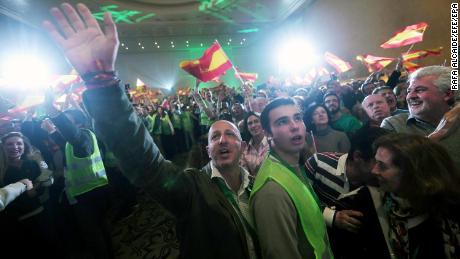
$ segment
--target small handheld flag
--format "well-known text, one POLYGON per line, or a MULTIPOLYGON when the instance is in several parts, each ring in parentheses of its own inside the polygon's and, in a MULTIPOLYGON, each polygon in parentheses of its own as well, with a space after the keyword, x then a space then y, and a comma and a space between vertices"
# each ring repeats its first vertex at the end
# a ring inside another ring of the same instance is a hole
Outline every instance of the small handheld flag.
POLYGON ((423 35, 425 31, 428 26, 428 24, 424 22, 423 22, 421 23, 420 23, 405 27, 405 28, 396 32, 393 37, 388 40, 387 42, 383 43, 380 47, 387 49, 390 48, 396 48, 417 43, 422 41, 423 39, 423 35))
POLYGON ((206 82, 211 80, 223 74, 224 72, 232 67, 232 63, 223 50, 219 43, 216 40, 204 53, 202 57, 196 60, 186 60, 181 62, 180 65, 181 68, 201 81, 206 82))

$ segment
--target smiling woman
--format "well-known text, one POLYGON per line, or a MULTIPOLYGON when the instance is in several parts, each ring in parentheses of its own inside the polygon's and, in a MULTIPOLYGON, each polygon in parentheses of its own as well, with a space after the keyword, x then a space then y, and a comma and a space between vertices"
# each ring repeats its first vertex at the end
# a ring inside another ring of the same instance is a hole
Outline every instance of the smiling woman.
MULTIPOLYGON (((359 210, 363 212, 364 216, 359 234, 361 241, 359 249, 365 248, 370 255, 385 254, 394 258, 458 258, 460 253, 458 240, 459 234, 459 224, 460 192, 458 188, 460 184, 460 176, 446 150, 438 144, 422 136, 402 134, 390 134, 382 137, 374 143, 376 150, 376 163, 371 172, 379 179, 380 190, 373 187, 365 187, 358 192, 363 195, 368 189, 367 200, 371 205, 359 206, 359 210), (386 228, 390 231, 381 231, 386 228)), ((363 196, 359 195, 361 202, 364 202, 363 196)))
POLYGON ((264 134, 260 120, 260 116, 253 112, 249 112, 244 118, 243 123, 244 132, 248 132, 250 136, 247 147, 243 149, 240 163, 252 176, 256 176, 259 168, 265 158, 266 155, 269 150, 269 145, 267 139, 264 134))
MULTIPOLYGON (((28 159, 28 155, 31 147, 26 137, 18 132, 12 132, 3 136, 1 140, 7 159, 7 167, 2 179, 0 187, 4 187, 10 184, 15 183, 24 179, 28 179, 35 183, 33 188, 29 189, 9 204, 2 213, 4 213, 0 224, 5 236, 9 236, 4 246, 8 249, 17 246, 18 243, 24 242, 30 246, 31 250, 24 252, 29 256, 29 252, 34 254, 38 253, 44 256, 50 252, 43 250, 43 247, 49 247, 56 242, 54 225, 45 208, 40 201, 39 197, 44 190, 40 180, 41 172, 40 166, 33 160, 28 159)), ((55 249, 52 253, 56 252, 55 249)))

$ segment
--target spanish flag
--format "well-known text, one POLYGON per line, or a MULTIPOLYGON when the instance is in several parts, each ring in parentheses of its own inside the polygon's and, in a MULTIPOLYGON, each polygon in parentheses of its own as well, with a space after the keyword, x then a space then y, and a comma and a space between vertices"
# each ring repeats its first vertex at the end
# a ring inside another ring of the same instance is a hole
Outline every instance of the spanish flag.
POLYGON ((421 50, 417 51, 413 51, 403 54, 402 57, 404 61, 409 61, 423 58, 428 56, 435 55, 440 55, 443 48, 444 47, 440 47, 433 49, 421 50))
POLYGON ((427 23, 423 22, 418 24, 417 24, 405 27, 405 28, 395 33, 395 35, 390 39, 386 42, 381 45, 380 47, 387 49, 388 48, 395 48, 404 46, 420 42, 423 40, 423 35, 428 25, 427 23))
POLYGON ((232 67, 232 63, 227 56, 218 42, 216 41, 206 50, 201 58, 196 60, 188 60, 180 62, 180 67, 187 72, 202 81, 205 82, 209 81, 219 76, 232 67))
POLYGON ((325 76, 330 74, 328 70, 324 67, 321 67, 317 68, 313 68, 308 71, 304 78, 304 82, 307 84, 311 84, 317 77, 325 76))
POLYGON ((347 71, 351 69, 352 68, 350 64, 347 62, 332 54, 333 53, 326 52, 324 55, 325 61, 328 63, 337 70, 338 73, 342 73, 347 71))
POLYGON ((378 71, 384 68, 392 62, 393 62, 394 58, 382 57, 373 56, 368 54, 364 55, 359 55, 355 58, 360 61, 367 67, 369 72, 373 72, 378 71))
POLYGON ((136 91, 138 92, 142 92, 147 90, 147 86, 146 85, 143 81, 138 78, 137 77, 136 84, 136 91))
POLYGON ((44 103, 45 99, 45 96, 43 95, 28 95, 13 108, 8 111, 10 113, 15 113, 24 112, 29 109, 40 105, 44 103))
POLYGON ((403 65, 406 70, 410 73, 414 72, 416 70, 421 67, 421 66, 415 63, 414 63, 407 61, 403 61, 403 65))
POLYGON ((243 72, 236 68, 235 77, 240 78, 241 78, 245 81, 253 82, 257 80, 258 76, 258 74, 256 73, 251 73, 243 72))

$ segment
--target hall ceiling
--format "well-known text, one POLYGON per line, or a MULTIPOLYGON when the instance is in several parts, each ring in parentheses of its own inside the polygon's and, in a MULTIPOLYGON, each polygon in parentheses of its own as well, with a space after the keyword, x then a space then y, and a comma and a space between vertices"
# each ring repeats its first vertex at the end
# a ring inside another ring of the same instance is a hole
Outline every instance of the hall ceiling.
MULTIPOLYGON (((67 1, 74 4, 78 2, 85 3, 96 17, 100 17, 104 11, 110 11, 117 22, 121 41, 125 45, 120 50, 125 51, 131 51, 138 50, 142 47, 152 50, 160 50, 174 46, 176 50, 188 47, 201 47, 200 44, 209 45, 209 42, 218 39, 222 45, 243 46, 282 22, 295 12, 307 7, 316 0, 179 0, 129 0, 96 1, 83 0, 79 1, 67 1)), ((43 19, 49 19, 48 9, 52 6, 58 5, 64 1, 52 0, 0 0, 0 14, 5 15, 30 25, 38 27, 43 19)))

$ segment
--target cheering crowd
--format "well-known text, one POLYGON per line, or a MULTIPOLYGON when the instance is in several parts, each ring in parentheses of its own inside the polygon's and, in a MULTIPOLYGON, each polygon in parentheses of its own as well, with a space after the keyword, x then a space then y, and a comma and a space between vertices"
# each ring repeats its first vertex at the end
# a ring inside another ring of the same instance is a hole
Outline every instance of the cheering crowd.
MULTIPOLYGON (((21 123, 10 123, 2 128, 0 180, 0 223, 4 247, 2 253, 20 257, 39 256, 62 258, 117 258, 111 230, 113 225, 123 221, 135 210, 143 210, 137 200, 138 192, 146 193, 174 216, 179 258, 460 258, 460 156, 460 142, 458 92, 450 90, 450 68, 442 66, 426 66, 406 75, 399 63, 386 82, 375 72, 365 80, 342 83, 335 76, 323 83, 316 81, 307 87, 278 87, 268 83, 256 86, 244 83, 239 91, 222 85, 214 90, 194 88, 190 94, 169 96, 159 103, 135 102, 117 75, 115 65, 119 43, 116 26, 109 13, 105 14, 102 29, 85 5, 63 4, 50 10, 55 21, 44 21, 43 26, 85 82, 86 89, 80 103, 69 100, 65 107, 57 105, 52 93, 47 93, 45 103, 46 119, 38 120, 31 111, 21 123)), ((139 251, 130 258, 148 257, 148 251, 139 251)))

